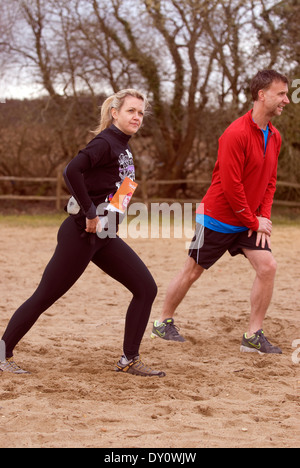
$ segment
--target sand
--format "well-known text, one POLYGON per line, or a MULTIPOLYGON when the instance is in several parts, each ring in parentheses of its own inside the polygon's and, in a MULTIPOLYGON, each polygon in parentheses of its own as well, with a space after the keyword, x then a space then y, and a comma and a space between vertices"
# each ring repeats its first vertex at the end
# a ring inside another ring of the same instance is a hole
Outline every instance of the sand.
MULTIPOLYGON (((300 227, 279 225, 274 228, 273 251, 279 265, 274 296, 264 328, 269 339, 282 347, 284 354, 280 356, 260 356, 256 354, 240 354, 239 347, 243 332, 247 329, 249 310, 249 293, 255 274, 243 256, 233 259, 227 254, 195 284, 178 310, 176 320, 187 343, 172 343, 150 339, 152 323, 159 315, 167 286, 186 259, 185 239, 136 239, 127 241, 142 257, 157 281, 159 292, 141 348, 142 356, 147 364, 165 371, 168 375, 163 379, 146 379, 114 373, 114 365, 121 355, 125 312, 131 296, 124 288, 91 265, 73 288, 42 316, 36 325, 16 348, 15 359, 32 374, 21 376, 0 373, 0 447, 43 448, 147 448, 292 447, 300 447, 300 352, 292 346, 300 337, 299 297, 300 263, 300 227)), ((51 256, 56 242, 57 227, 16 227, 1 223, 0 243, 1 266, 0 287, 0 328, 2 332, 15 309, 31 295, 38 283, 44 268, 51 256)))

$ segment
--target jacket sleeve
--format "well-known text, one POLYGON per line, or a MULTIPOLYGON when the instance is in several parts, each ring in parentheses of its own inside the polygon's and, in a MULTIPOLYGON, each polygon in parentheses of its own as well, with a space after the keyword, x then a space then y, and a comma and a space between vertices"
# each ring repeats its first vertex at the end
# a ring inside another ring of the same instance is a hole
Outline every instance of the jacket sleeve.
POLYGON ((276 192, 277 174, 278 160, 281 147, 282 141, 280 134, 278 133, 277 139, 278 139, 277 147, 276 162, 274 169, 263 200, 259 209, 259 213, 260 215, 269 219, 271 218, 271 214, 274 196, 275 192, 276 192))
POLYGON ((88 193, 84 178, 84 173, 104 161, 109 151, 109 144, 104 140, 97 141, 99 142, 94 141, 91 143, 82 151, 68 164, 63 173, 66 184, 71 193, 79 204, 85 215, 89 219, 94 219, 96 216, 96 207, 92 201, 88 193))
POLYGON ((254 231, 257 231, 259 224, 257 217, 250 209, 246 196, 243 183, 243 173, 245 162, 245 156, 243 138, 241 134, 237 134, 233 132, 225 132, 219 140, 219 162, 221 183, 224 194, 236 217, 238 218, 242 225, 254 231))

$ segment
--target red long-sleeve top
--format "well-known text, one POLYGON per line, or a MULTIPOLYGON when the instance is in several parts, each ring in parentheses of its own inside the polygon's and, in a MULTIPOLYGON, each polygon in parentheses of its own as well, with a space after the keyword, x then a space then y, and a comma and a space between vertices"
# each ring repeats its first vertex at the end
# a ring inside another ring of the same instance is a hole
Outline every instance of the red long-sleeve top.
POLYGON ((202 201, 204 205, 204 214, 225 223, 235 226, 244 226, 257 232, 259 225, 257 216, 262 216, 270 219, 274 195, 276 189, 278 158, 282 141, 280 134, 276 128, 269 121, 269 133, 266 151, 263 132, 253 120, 252 110, 232 123, 225 131, 219 140, 218 158, 213 173, 211 185, 202 201))

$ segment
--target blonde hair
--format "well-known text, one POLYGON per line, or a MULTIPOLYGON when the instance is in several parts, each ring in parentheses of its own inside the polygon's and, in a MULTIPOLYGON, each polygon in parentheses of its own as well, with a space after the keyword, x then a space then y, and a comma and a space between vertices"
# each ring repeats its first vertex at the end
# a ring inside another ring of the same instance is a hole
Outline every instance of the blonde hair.
POLYGON ((140 99, 144 102, 145 106, 145 111, 149 106, 149 102, 144 94, 135 89, 124 89, 111 96, 106 99, 102 105, 101 110, 100 121, 98 126, 93 132, 94 134, 98 134, 107 128, 113 123, 112 110, 114 108, 119 111, 122 107, 124 103, 126 97, 129 96, 134 97, 140 99))

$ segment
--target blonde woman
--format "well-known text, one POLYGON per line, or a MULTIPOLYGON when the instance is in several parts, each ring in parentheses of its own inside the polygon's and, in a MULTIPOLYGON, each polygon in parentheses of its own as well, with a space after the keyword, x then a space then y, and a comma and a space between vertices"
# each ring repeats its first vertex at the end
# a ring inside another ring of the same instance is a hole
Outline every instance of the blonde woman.
MULTIPOLYGON (((129 89, 120 91, 106 100, 102 107, 100 124, 96 132, 96 136, 69 164, 63 173, 72 197, 68 205, 69 217, 63 222, 58 233, 58 242, 55 252, 46 269, 37 290, 13 315, 2 338, 2 342, 5 346, 5 358, 0 364, 0 370, 20 374, 27 373, 14 362, 13 351, 17 344, 31 328, 43 312, 53 304, 72 287, 91 262, 127 288, 134 295, 127 311, 123 347, 124 353, 116 366, 116 371, 142 376, 165 376, 164 372, 152 370, 139 359, 139 349, 149 318, 153 302, 158 291, 155 282, 147 268, 134 251, 116 235, 119 220, 114 217, 115 227, 108 226, 115 235, 99 235, 100 227, 97 207, 110 200, 126 176, 133 180, 135 175, 132 154, 128 144, 130 139, 141 127, 148 104, 146 97, 137 90, 129 89)), ((99 297, 99 311, 101 311, 101 297, 99 297)))

